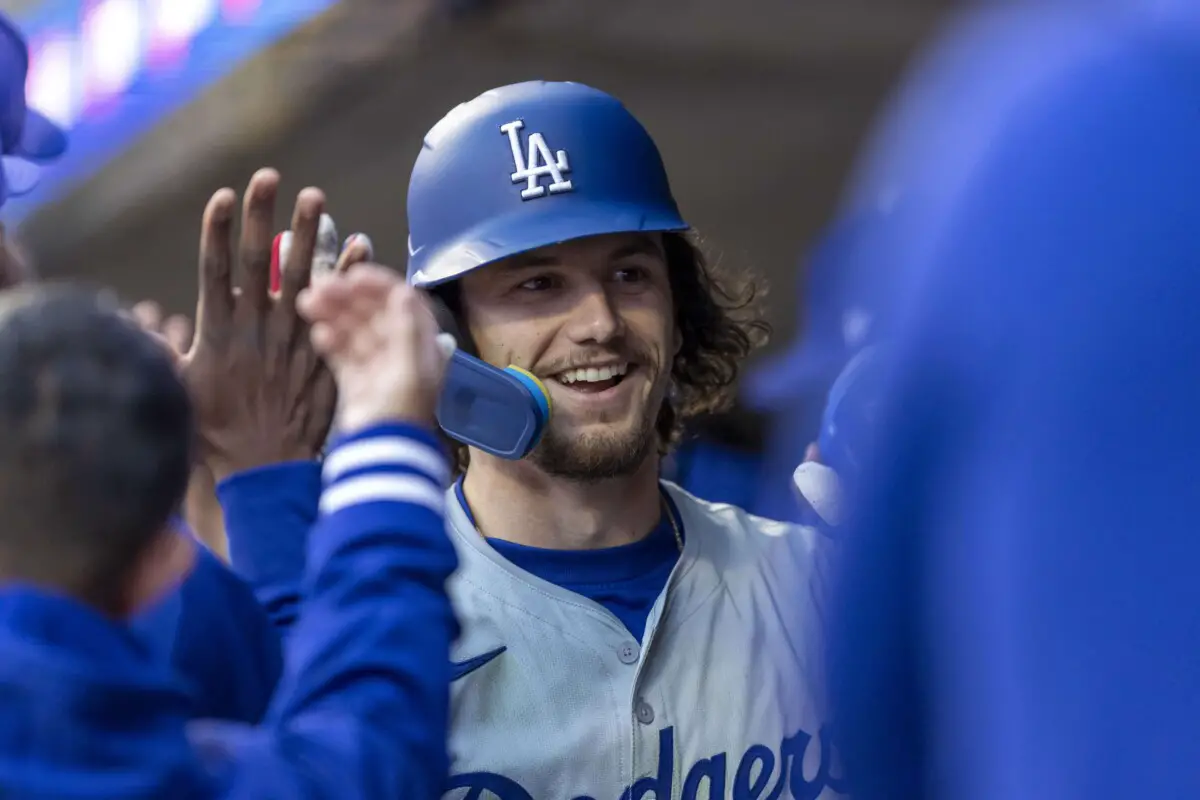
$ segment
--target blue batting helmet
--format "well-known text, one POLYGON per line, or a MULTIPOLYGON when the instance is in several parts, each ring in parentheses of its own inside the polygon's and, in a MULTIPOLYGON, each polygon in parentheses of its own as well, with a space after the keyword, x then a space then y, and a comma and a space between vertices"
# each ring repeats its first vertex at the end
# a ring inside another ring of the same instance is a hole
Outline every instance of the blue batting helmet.
POLYGON ((680 231, 689 228, 678 212, 659 152, 646 130, 620 102, 604 92, 578 83, 533 81, 493 89, 451 111, 430 130, 413 169, 408 192, 409 255, 407 278, 414 285, 431 288, 496 260, 551 244, 600 234, 641 231, 680 231))

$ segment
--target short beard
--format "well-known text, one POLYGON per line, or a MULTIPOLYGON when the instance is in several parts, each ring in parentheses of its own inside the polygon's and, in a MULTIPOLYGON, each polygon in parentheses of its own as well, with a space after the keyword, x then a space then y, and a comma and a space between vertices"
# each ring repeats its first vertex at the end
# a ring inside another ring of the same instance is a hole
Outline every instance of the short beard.
POLYGON ((546 474, 576 482, 587 483, 631 475, 636 472, 657 448, 658 440, 652 415, 645 415, 641 424, 621 434, 597 434, 573 437, 554 428, 553 424, 547 429, 542 440, 530 456, 530 460, 546 474))

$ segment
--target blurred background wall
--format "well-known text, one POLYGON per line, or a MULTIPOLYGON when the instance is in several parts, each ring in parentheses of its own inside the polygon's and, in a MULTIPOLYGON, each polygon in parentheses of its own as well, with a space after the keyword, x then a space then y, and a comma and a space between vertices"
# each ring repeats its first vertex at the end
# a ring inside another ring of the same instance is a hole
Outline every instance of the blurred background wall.
MULTIPOLYGON (((256 166, 281 169, 288 194, 310 183, 324 188, 343 234, 360 229, 373 235, 380 260, 402 267, 406 256, 405 197, 408 174, 425 131, 452 106, 496 85, 534 78, 578 80, 614 93, 646 124, 664 154, 681 207, 719 258, 766 275, 771 289, 768 308, 778 350, 801 331, 802 254, 835 207, 841 182, 878 106, 908 58, 946 11, 946 0, 281 0, 0 0, 28 33, 34 58, 29 88, 34 104, 72 129, 72 153, 36 194, 4 209, 45 276, 81 276, 111 284, 129 299, 154 298, 171 311, 190 312, 194 302, 196 246, 201 211, 210 193, 225 185, 241 189, 256 166)), ((726 437, 753 439, 754 421, 744 413, 725 423, 726 437)))

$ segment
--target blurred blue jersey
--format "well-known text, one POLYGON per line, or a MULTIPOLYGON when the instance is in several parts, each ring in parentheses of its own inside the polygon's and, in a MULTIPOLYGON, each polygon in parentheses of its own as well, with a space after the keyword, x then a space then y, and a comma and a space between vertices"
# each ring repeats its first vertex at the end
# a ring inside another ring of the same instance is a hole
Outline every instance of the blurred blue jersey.
POLYGON ((880 136, 860 178, 865 197, 887 182, 919 201, 894 250, 906 286, 894 367, 874 459, 850 534, 831 672, 847 768, 858 800, 917 798, 994 799, 1200 798, 1200 535, 1200 365, 1200 42, 1192 27, 1136 13, 1066 8, 986 13, 957 28, 928 59, 880 136))
POLYGON ((257 723, 266 710, 283 666, 280 636, 250 587, 198 541, 196 564, 181 586, 133 620, 132 629, 152 652, 172 666, 190 696, 195 717, 257 723))

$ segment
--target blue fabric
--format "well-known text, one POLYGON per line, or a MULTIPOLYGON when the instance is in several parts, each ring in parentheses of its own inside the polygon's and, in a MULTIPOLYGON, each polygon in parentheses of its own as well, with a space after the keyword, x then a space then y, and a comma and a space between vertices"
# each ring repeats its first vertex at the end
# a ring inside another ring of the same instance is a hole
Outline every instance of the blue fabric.
POLYGON ((223 511, 231 563, 234 569, 253 589, 259 602, 276 625, 285 629, 293 623, 300 596, 298 582, 304 567, 307 531, 316 519, 322 467, 318 462, 300 461, 279 463, 237 473, 220 482, 215 489, 223 511))
POLYGON ((702 438, 686 440, 668 458, 663 467, 663 478, 676 483, 692 494, 709 502, 726 503, 742 508, 750 508, 757 493, 762 471, 762 459, 758 454, 730 447, 702 438))
POLYGON ((300 600, 309 528, 315 523, 321 484, 320 465, 315 462, 289 462, 236 473, 218 486, 231 553, 232 571, 199 544, 196 567, 178 590, 134 620, 131 628, 183 678, 198 717, 255 723, 261 719, 282 672, 281 636, 294 622, 300 600))
POLYGON ((878 450, 848 536, 847 563, 833 631, 832 688, 853 795, 861 800, 1200 797, 1200 665, 1195 652, 1200 636, 1200 538, 1196 534, 1197 477, 1200 473, 1200 315, 1200 227, 1195 222, 1200 176, 1200 36, 1179 26, 1084 8, 1017 13, 997 28, 961 27, 941 52, 942 84, 923 104, 903 148, 885 151, 896 171, 928 169, 922 206, 930 212, 909 228, 896 256, 911 283, 880 426, 878 450))
POLYGON ((283 668, 280 638, 249 586, 232 573, 216 556, 198 543, 196 565, 180 587, 133 621, 132 629, 182 678, 194 703, 194 716, 254 723, 262 718, 283 668))
POLYGON ((768 356, 746 374, 741 394, 749 406, 760 411, 783 411, 797 401, 824 391, 851 357, 869 340, 874 331, 880 309, 874 277, 881 265, 876 259, 868 257, 870 240, 882 212, 877 206, 841 216, 830 224, 810 252, 796 307, 803 307, 802 324, 794 339, 782 352, 768 356))
POLYGON ((207 777, 193 767, 184 727, 194 711, 184 687, 176 679, 168 665, 156 657, 127 628, 72 601, 25 587, 8 585, 0 591, 0 699, 6 711, 0 719, 0 786, 5 796, 32 798, 158 798, 166 788, 172 797, 193 798, 206 796, 207 777))
MULTIPOLYGON (((190 800, 194 798, 300 798, 333 797, 355 800, 440 796, 448 771, 449 647, 458 630, 443 586, 457 564, 441 515, 428 507, 368 496, 361 501, 325 515, 312 531, 302 585, 304 604, 287 641, 287 669, 262 726, 206 726, 197 750, 185 733, 194 709, 172 672, 126 625, 107 619, 76 602, 13 584, 0 588, 0 682, 0 795, 28 799, 102 798, 190 800)), ((376 476, 412 475, 406 465, 379 459, 376 476)), ((402 426, 380 426, 359 436, 404 436, 402 426)), ((437 493, 437 482, 421 478, 437 493)))
MULTIPOLYGON (((648 615, 663 590, 680 554, 670 521, 665 516, 648 536, 631 544, 594 550, 560 550, 532 547, 490 537, 487 542, 502 556, 518 567, 548 582, 576 593, 598 603, 615 615, 639 642, 643 639, 648 615)), ((454 485, 457 498, 474 525, 474 519, 464 496, 461 479, 454 485)), ((665 498, 669 506, 683 537, 683 531, 678 512, 670 498, 665 498)))
POLYGON ((817 437, 820 425, 821 399, 815 396, 806 401, 797 400, 790 407, 773 414, 770 420, 770 432, 766 441, 760 480, 752 500, 745 508, 749 511, 765 518, 796 523, 805 521, 803 507, 797 500, 792 477, 795 468, 803 461, 806 449, 817 437))

